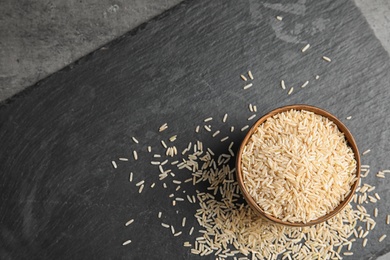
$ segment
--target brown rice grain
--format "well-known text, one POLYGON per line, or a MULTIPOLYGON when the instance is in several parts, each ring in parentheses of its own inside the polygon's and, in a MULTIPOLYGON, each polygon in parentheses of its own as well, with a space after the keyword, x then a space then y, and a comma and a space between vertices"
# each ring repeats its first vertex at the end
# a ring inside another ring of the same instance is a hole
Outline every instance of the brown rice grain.
POLYGON ((128 240, 124 242, 123 243, 122 245, 124 246, 129 244, 133 241, 130 240, 128 240))
POLYGON ((111 162, 114 169, 117 169, 117 165, 115 161, 113 161, 111 162))
POLYGON ((242 88, 245 90, 248 89, 254 85, 251 83, 246 85, 242 88))
POLYGON ((248 73, 249 78, 252 80, 254 79, 252 72, 249 70, 248 73))
POLYGON ((301 51, 303 53, 307 50, 309 49, 310 45, 311 44, 308 44, 304 46, 301 51))
POLYGON ((134 219, 131 219, 125 223, 125 226, 128 226, 134 222, 134 219))
POLYGON ((284 80, 281 80, 281 86, 284 91, 286 89, 285 82, 284 80))

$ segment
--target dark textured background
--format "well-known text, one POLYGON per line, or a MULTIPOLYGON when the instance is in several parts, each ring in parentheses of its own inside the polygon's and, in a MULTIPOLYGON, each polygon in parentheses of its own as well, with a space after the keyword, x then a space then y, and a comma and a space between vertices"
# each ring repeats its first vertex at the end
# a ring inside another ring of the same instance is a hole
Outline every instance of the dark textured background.
MULTIPOLYGON (((253 1, 246 3, 231 1, 186 2, 64 69, 2 104, 0 111, 0 180, 1 190, 0 219, 1 237, 0 258, 77 258, 109 258, 159 259, 161 255, 165 258, 195 258, 181 244, 191 238, 184 236, 173 238, 169 231, 161 227, 156 213, 163 211, 167 222, 180 223, 182 216, 192 217, 197 205, 181 203, 173 210, 168 196, 174 188, 163 189, 158 181, 158 170, 150 165, 151 155, 146 152, 146 147, 151 144, 156 151, 163 152, 159 140, 175 134, 180 135, 176 145, 181 151, 188 142, 199 138, 215 151, 222 151, 229 143, 221 144, 203 134, 197 137, 193 128, 209 116, 221 119, 225 112, 229 114, 229 125, 214 121, 213 128, 227 132, 231 124, 238 129, 247 124, 248 104, 253 102, 258 108, 258 117, 272 109, 286 104, 305 103, 321 107, 341 118, 352 116, 351 120, 345 122, 355 137, 361 150, 372 149, 371 153, 363 158, 363 164, 371 164, 373 171, 390 167, 388 160, 390 153, 388 145, 390 120, 388 116, 390 91, 389 82, 390 61, 384 50, 352 2, 292 4, 285 4, 282 23, 274 18, 280 13, 278 5, 263 5, 253 1), (133 149, 139 150, 140 161, 119 164, 117 171, 113 169, 110 162, 121 156, 130 157, 133 149), (253 71, 255 79, 253 88, 245 91, 239 75, 249 69, 253 71), (134 184, 143 179, 149 184, 157 182, 155 190, 148 188, 140 195, 134 184), (295 86, 295 92, 290 96, 278 86, 280 79, 285 79, 288 86, 295 86), (159 135, 156 130, 164 122, 169 122, 169 131, 159 135), (304 55, 299 50, 308 42, 313 46, 304 55), (135 175, 135 182, 129 184, 128 175, 131 170, 135 175), (122 224, 134 217, 135 223, 127 228, 122 224), (312 82, 304 89, 298 88, 306 79, 312 82), (134 240, 131 245, 125 247, 120 244, 127 239, 134 240), (332 57, 331 64, 321 60, 322 55, 332 57), (137 145, 132 143, 131 136, 136 136, 141 142, 137 145), (313 80, 318 73, 320 80, 313 80)), ((387 180, 377 179, 372 175, 366 181, 375 185, 382 198, 378 205, 380 212, 377 228, 369 235, 373 239, 363 251, 359 243, 354 245, 355 259, 363 259, 384 253, 390 244, 387 239, 381 244, 373 242, 383 233, 390 233, 384 224, 388 198, 387 180)), ((238 144, 245 133, 236 131, 230 138, 238 144)), ((188 185, 186 192, 192 194, 195 188, 188 185)), ((177 179, 189 178, 184 171, 177 179)))

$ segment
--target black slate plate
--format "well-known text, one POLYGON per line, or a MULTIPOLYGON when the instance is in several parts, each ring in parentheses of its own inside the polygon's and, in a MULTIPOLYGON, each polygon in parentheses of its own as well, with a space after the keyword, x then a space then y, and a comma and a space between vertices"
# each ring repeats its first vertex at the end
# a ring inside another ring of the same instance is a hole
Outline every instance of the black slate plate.
MULTIPOLYGON (((372 149, 371 153, 363 157, 363 164, 370 164, 373 172, 390 167, 389 160, 390 60, 355 5, 349 1, 317 1, 277 4, 254 1, 188 1, 69 66, 2 104, 0 108, 0 232, 0 259, 186 259, 199 258, 182 246, 184 241, 194 239, 186 235, 174 237, 160 225, 157 214, 161 210, 164 214, 163 220, 179 226, 182 216, 188 216, 187 227, 198 224, 192 216, 197 208, 196 204, 182 203, 173 208, 168 195, 174 191, 170 179, 166 190, 158 180, 158 170, 149 163, 152 159, 146 148, 150 144, 156 152, 163 153, 160 141, 178 133, 177 147, 181 152, 189 141, 201 140, 218 153, 226 148, 229 143, 221 143, 206 133, 196 134, 194 130, 206 117, 213 116, 212 127, 230 135, 236 148, 245 133, 237 130, 249 123, 248 103, 257 104, 259 117, 274 108, 289 104, 304 103, 321 107, 341 118, 352 116, 351 120, 345 122, 354 135, 361 150, 372 149), (250 69, 255 77, 252 88, 243 91, 244 82, 238 76, 250 69), (119 162, 118 157, 131 157, 135 148, 139 154, 139 161, 119 162), (289 96, 278 84, 284 78, 288 87, 294 86, 294 92, 289 96), (140 195, 135 183, 143 179, 148 185, 140 195), (159 135, 157 128, 167 121, 170 128, 159 135), (312 47, 302 55, 300 49, 308 42, 312 47), (124 223, 133 217, 136 221, 130 226, 125 228, 124 223), (298 88, 306 79, 311 83, 304 89, 298 88), (225 113, 229 114, 228 122, 224 125, 221 120, 225 113), (323 55, 329 56, 333 62, 328 63, 322 60, 323 55), (112 169, 111 160, 118 161, 118 169, 112 169), (134 172, 134 183, 129 183, 129 172, 134 172), (133 241, 129 246, 121 246, 128 238, 133 241), (131 139, 135 135, 141 143, 135 145, 131 139), (229 126, 235 126, 235 133, 229 134, 229 126), (275 20, 276 15, 283 15, 283 21, 275 20), (154 189, 148 188, 152 182, 157 182, 154 189)), ((375 243, 379 236, 390 231, 384 223, 389 205, 388 181, 371 175, 365 180, 376 186, 383 199, 376 205, 380 210, 377 227, 371 234, 372 240, 364 250, 359 243, 354 246, 354 259, 365 259, 389 251, 390 242, 375 243)), ((189 194, 208 186, 186 187, 189 194)), ((177 177, 183 180, 190 176, 183 174, 177 177)))

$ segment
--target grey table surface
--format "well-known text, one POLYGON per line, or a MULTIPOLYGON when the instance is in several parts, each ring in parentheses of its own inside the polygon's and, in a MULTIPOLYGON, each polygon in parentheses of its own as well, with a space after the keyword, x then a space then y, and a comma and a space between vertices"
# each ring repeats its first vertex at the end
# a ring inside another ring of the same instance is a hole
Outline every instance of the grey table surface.
MULTIPOLYGON (((53 73, 128 31, 182 1, 183 0, 129 0, 101 1, 95 0, 81 1, 77 0, 64 1, 56 0, 48 1, 40 0, 26 1, 1 0, 0 5, 0 102, 53 73)), ((371 26, 375 34, 389 54, 390 52, 390 0, 354 0, 371 26)))
MULTIPOLYGON (((182 1, 180 0, 172 0, 158 1, 154 0, 108 1, 61 1, 57 0, 49 1, 38 0, 30 1, 24 0, 20 1, 2 0, 0 4, 0 100, 4 100, 80 58, 137 26, 182 1)), ((367 1, 363 0, 355 0, 356 5, 358 6, 385 49, 390 53, 390 1, 384 0, 367 1)), ((390 253, 379 258, 381 260, 390 259, 390 253)))

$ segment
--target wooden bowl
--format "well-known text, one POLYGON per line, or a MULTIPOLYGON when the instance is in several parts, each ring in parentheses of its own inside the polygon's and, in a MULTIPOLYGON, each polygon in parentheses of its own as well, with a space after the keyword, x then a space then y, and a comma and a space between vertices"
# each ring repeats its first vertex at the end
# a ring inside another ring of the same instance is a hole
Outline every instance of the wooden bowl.
POLYGON ((359 183, 360 175, 360 168, 361 164, 359 151, 355 141, 351 133, 343 123, 333 115, 326 111, 313 106, 300 104, 296 105, 291 105, 278 108, 270 112, 262 117, 256 122, 254 124, 246 135, 240 146, 236 162, 236 166, 237 180, 245 199, 254 211, 260 216, 275 223, 287 226, 298 227, 310 226, 316 224, 323 222, 331 218, 337 214, 349 203, 353 196, 359 183), (241 162, 244 148, 250 138, 257 128, 269 118, 279 113, 288 111, 292 109, 299 110, 304 110, 313 112, 316 114, 326 117, 337 125, 340 131, 344 134, 348 144, 352 149, 354 153, 357 164, 356 175, 357 179, 351 188, 351 191, 345 199, 334 210, 319 218, 306 223, 300 222, 296 222, 294 223, 281 220, 271 215, 265 213, 259 205, 255 201, 248 192, 244 184, 241 162))

